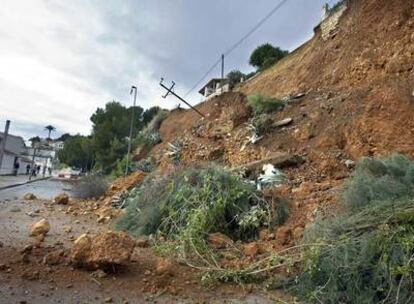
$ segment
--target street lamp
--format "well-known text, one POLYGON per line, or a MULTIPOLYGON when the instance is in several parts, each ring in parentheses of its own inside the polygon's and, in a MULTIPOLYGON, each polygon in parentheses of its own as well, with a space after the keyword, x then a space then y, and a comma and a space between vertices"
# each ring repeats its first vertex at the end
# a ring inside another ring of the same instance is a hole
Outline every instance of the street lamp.
POLYGON ((136 86, 132 86, 130 91, 130 95, 132 95, 134 92, 134 98, 132 111, 130 125, 129 139, 128 144, 128 148, 126 162, 125 172, 125 176, 128 174, 129 160, 130 155, 131 151, 132 142, 133 130, 134 121, 135 111, 136 102, 137 94, 137 88, 136 86))

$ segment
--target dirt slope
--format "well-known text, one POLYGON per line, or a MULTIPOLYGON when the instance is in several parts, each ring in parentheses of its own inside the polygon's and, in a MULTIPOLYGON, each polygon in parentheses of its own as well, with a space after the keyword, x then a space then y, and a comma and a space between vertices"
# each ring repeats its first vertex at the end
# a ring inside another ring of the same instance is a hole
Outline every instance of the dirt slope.
POLYGON ((227 93, 198 105, 198 109, 207 116, 203 119, 191 110, 176 110, 163 122, 160 131, 163 142, 154 148, 151 153, 159 162, 158 170, 163 171, 175 167, 165 154, 169 142, 179 139, 183 143, 181 165, 185 166, 195 163, 215 161, 231 167, 237 166, 281 152, 301 155, 306 163, 300 167, 283 170, 289 178, 287 185, 273 194, 288 196, 292 202, 292 214, 286 225, 288 239, 299 239, 305 225, 311 221, 318 212, 337 212, 336 195, 343 181, 351 171, 344 163, 348 160, 357 160, 364 156, 380 156, 398 152, 414 158, 414 0, 349 0, 347 9, 341 18, 335 33, 327 41, 323 40, 320 28, 316 28, 314 38, 277 64, 239 87, 236 92, 227 93), (282 128, 275 128, 255 145, 245 145, 247 136, 251 133, 245 126, 250 114, 246 104, 246 95, 255 94, 279 98, 293 96, 303 92, 307 95, 289 101, 284 110, 273 114, 272 119, 276 121, 291 117, 294 123, 282 128))

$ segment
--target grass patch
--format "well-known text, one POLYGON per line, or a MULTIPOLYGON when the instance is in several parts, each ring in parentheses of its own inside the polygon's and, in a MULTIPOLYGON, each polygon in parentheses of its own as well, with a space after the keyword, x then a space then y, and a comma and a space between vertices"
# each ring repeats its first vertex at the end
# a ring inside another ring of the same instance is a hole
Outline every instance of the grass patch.
POLYGON ((346 208, 346 213, 335 218, 316 222, 306 233, 304 242, 308 245, 303 252, 303 271, 298 278, 298 284, 291 289, 306 303, 413 303, 414 255, 414 163, 401 155, 395 155, 383 160, 365 159, 360 162, 346 186, 341 198, 346 208))
POLYGON ((284 106, 284 102, 277 99, 272 98, 268 98, 261 95, 252 95, 248 97, 248 101, 247 103, 250 108, 252 108, 254 115, 258 115, 283 110, 284 106))

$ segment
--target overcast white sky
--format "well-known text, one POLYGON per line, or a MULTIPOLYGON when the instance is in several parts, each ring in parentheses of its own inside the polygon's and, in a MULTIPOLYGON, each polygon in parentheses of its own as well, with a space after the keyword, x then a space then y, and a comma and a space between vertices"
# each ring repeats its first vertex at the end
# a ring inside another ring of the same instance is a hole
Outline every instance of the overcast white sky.
MULTIPOLYGON (((46 136, 43 126, 51 124, 57 128, 57 135, 67 132, 89 134, 91 129, 90 117, 97 107, 103 107, 107 101, 116 100, 130 105, 129 87, 133 84, 138 86, 138 104, 145 108, 155 105, 170 108, 179 103, 172 98, 164 100, 160 96, 164 93, 158 84, 161 76, 168 81, 173 80, 177 83, 176 92, 185 93, 219 56, 252 27, 281 0, 259 0, 253 1, 227 0, 104 0, 2 0, 0 11, 0 127, 2 131, 6 118, 12 121, 11 133, 28 138, 35 135, 46 136)), ((226 73, 235 67, 245 72, 252 70, 248 65, 248 56, 257 45, 267 42, 291 50, 312 36, 314 26, 320 21, 323 0, 291 0, 236 50, 226 61, 226 73)), ((188 98, 191 103, 199 103, 200 97, 195 93, 188 98)), ((220 72, 216 70, 210 76, 218 76, 220 72)))

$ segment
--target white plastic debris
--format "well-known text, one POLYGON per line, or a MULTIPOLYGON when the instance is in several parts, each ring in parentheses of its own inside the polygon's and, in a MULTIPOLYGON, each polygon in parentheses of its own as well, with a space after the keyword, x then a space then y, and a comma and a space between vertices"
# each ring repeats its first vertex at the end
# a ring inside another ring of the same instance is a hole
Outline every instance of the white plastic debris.
POLYGON ((281 185, 283 183, 284 177, 283 173, 279 170, 275 168, 272 164, 265 164, 262 169, 264 173, 259 176, 257 180, 257 188, 259 191, 263 189, 263 187, 270 185, 277 186, 281 185))

